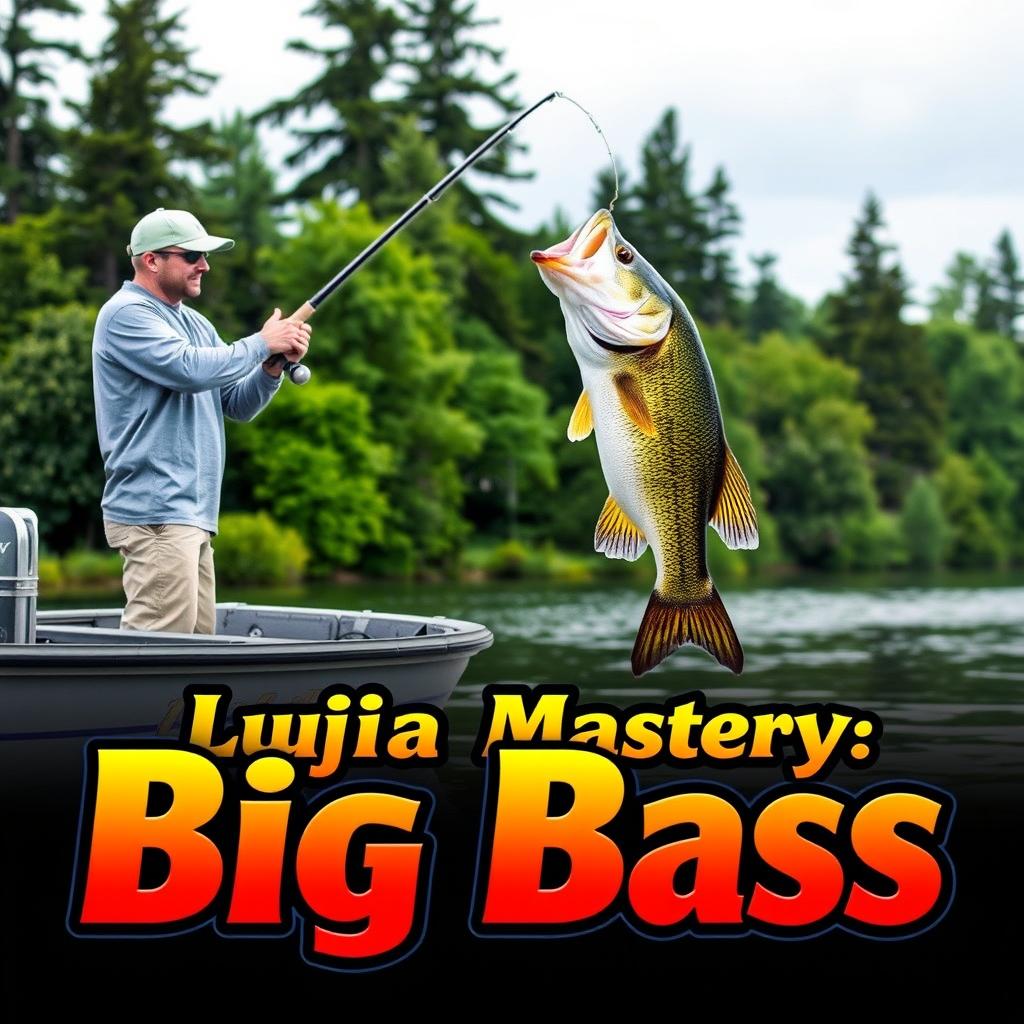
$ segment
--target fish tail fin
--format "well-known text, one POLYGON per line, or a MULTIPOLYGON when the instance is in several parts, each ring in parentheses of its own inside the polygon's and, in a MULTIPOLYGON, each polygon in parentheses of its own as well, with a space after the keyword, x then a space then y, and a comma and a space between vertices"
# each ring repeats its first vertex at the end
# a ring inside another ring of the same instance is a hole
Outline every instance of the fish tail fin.
POLYGON ((632 673, 638 677, 653 668, 676 649, 688 642, 703 648, 721 664, 738 674, 743 668, 743 651, 728 614, 715 587, 711 583, 708 595, 691 602, 672 601, 664 597, 655 589, 652 593, 638 632, 632 655, 632 673))

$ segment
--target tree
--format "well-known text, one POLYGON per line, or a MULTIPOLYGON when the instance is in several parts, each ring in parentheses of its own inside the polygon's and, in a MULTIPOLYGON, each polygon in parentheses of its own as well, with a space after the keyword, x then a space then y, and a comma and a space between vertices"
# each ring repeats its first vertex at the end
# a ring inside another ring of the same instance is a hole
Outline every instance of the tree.
POLYGON ((970 458, 951 452, 946 454, 935 476, 935 482, 941 498, 943 513, 950 527, 949 540, 945 561, 956 568, 1000 566, 1007 557, 1010 539, 1001 535, 984 505, 985 482, 979 475, 970 458))
POLYGON ((759 255, 751 255, 750 259, 757 271, 758 276, 753 288, 753 293, 747 309, 747 333, 751 339, 757 341, 770 332, 778 331, 788 336, 796 336, 801 328, 804 315, 803 304, 794 296, 789 294, 779 285, 774 272, 777 256, 769 251, 759 255))
POLYGON ((918 476, 909 491, 901 513, 901 523, 910 566, 933 571, 942 564, 949 538, 949 527, 944 516, 940 497, 933 483, 923 476, 918 476))
POLYGON ((261 249, 276 244, 280 237, 274 209, 281 201, 276 189, 275 176, 263 157, 255 125, 239 111, 216 128, 212 138, 219 150, 206 166, 206 178, 200 190, 203 221, 210 233, 235 238, 237 247, 217 262, 216 273, 204 280, 205 306, 209 317, 217 323, 222 336, 233 335, 246 328, 251 331, 269 315, 275 305, 264 270, 261 249))
POLYGON ((996 251, 992 266, 993 286, 995 305, 995 328, 997 332, 1015 341, 1020 338, 1016 325, 1016 320, 1024 310, 1024 278, 1021 277, 1019 260, 1015 251, 1012 238, 1008 230, 1003 230, 996 242, 996 251))
POLYGON ((252 496, 280 522, 295 527, 312 552, 321 575, 330 569, 356 565, 365 547, 382 543, 389 509, 382 482, 392 468, 390 447, 375 441, 369 401, 348 383, 315 381, 302 390, 287 386, 271 405, 252 422, 231 425, 232 441, 247 463, 241 471, 252 480, 252 496))
POLYGON ((104 476, 96 440, 90 353, 96 309, 75 304, 40 311, 32 318, 30 330, 0 363, 0 494, 5 505, 24 505, 37 511, 43 540, 57 550, 65 550, 81 540, 100 537, 100 501, 104 476))
MULTIPOLYGON (((422 198, 425 193, 445 175, 445 168, 433 139, 419 132, 415 116, 407 114, 398 118, 387 150, 382 158, 381 167, 382 174, 372 205, 373 213, 387 221, 393 221, 422 198)), ((469 269, 452 235, 458 220, 459 198, 458 193, 449 191, 442 199, 423 210, 403 230, 403 239, 416 251, 430 255, 439 275, 452 296, 460 300, 464 297, 463 280, 469 269)))
POLYGON ((630 192, 630 201, 633 206, 636 237, 632 238, 646 259, 679 294, 692 312, 696 312, 703 281, 706 233, 700 199, 690 191, 689 180, 690 148, 679 142, 676 111, 669 108, 643 144, 641 155, 641 176, 630 192))
POLYGON ((976 305, 976 295, 979 267, 974 257, 964 252, 957 252, 945 272, 947 279, 945 284, 933 288, 933 296, 929 306, 932 317, 936 319, 948 319, 963 323, 971 321, 976 305))
POLYGON ((33 15, 77 16, 81 9, 71 0, 11 0, 10 15, 0 17, 0 144, 3 148, 3 165, 0 169, 0 201, 5 221, 12 224, 22 211, 43 212, 52 202, 55 181, 50 161, 60 152, 58 133, 47 115, 47 101, 27 89, 56 84, 45 56, 58 52, 70 58, 82 59, 81 51, 76 44, 36 37, 28 23, 33 15))
POLYGON ((640 179, 627 193, 621 223, 629 226, 629 236, 650 263, 677 292, 695 316, 709 323, 739 321, 736 272, 727 240, 737 233, 740 220, 737 208, 729 197, 729 183, 723 168, 717 167, 704 193, 690 191, 690 147, 680 142, 676 110, 669 108, 642 145, 640 179))
POLYGON ((470 517, 476 524, 494 522, 502 512, 509 538, 516 539, 518 534, 520 491, 550 491, 555 485, 555 462, 552 450, 553 437, 546 409, 546 397, 540 389, 524 379, 520 362, 515 353, 505 351, 496 337, 492 347, 476 353, 459 393, 459 405, 485 432, 483 446, 468 468, 472 485, 467 493, 471 500, 470 517), (497 506, 490 496, 501 498, 497 506))
POLYGON ((876 424, 868 440, 880 493, 886 506, 897 508, 915 473, 929 470, 937 464, 944 421, 943 384, 931 361, 921 326, 904 323, 902 313, 907 301, 906 286, 899 262, 887 258, 893 247, 878 238, 884 226, 879 201, 869 193, 847 249, 854 269, 845 279, 843 291, 827 299, 828 329, 822 343, 826 351, 859 370, 859 396, 869 409, 876 424))
POLYGON ((287 166, 302 168, 315 161, 291 191, 296 198, 327 196, 339 198, 349 193, 369 203, 380 187, 383 157, 389 144, 398 107, 395 102, 378 98, 375 94, 385 81, 395 55, 396 37, 404 22, 397 12, 375 0, 317 0, 304 13, 322 18, 326 36, 342 29, 348 38, 338 45, 316 46, 304 40, 290 40, 288 48, 321 58, 325 64, 321 73, 292 97, 270 105, 256 116, 279 125, 300 115, 308 120, 312 115, 330 116, 328 124, 291 129, 300 145, 286 159, 287 166))
MULTIPOLYGON (((501 121, 478 128, 469 110, 482 99, 506 116, 520 109, 519 99, 509 91, 517 75, 512 71, 490 81, 480 67, 485 63, 500 64, 504 52, 473 38, 477 30, 495 23, 497 19, 476 19, 474 0, 402 0, 407 28, 402 64, 411 72, 401 104, 417 116, 420 130, 433 139, 444 162, 450 167, 472 152, 501 125, 501 121)), ((525 147, 506 140, 473 165, 473 173, 500 180, 532 178, 532 172, 515 172, 510 167, 510 154, 525 147)), ((476 193, 462 180, 456 187, 464 200, 464 212, 473 224, 490 223, 489 204, 511 205, 495 192, 476 193)))
POLYGON ((80 124, 69 134, 73 227, 76 243, 75 262, 89 264, 108 293, 116 287, 118 261, 124 259, 124 247, 138 218, 156 207, 178 208, 190 201, 193 192, 186 178, 173 170, 173 162, 208 157, 211 151, 206 124, 180 130, 163 119, 163 110, 170 99, 178 94, 203 95, 217 76, 190 67, 191 51, 180 45, 181 13, 166 17, 160 14, 161 0, 108 0, 107 13, 114 25, 103 44, 90 82, 87 102, 73 105, 80 124))
POLYGON ((34 314, 44 307, 62 306, 80 297, 85 275, 80 269, 69 271, 63 267, 55 251, 59 232, 59 214, 52 212, 46 215, 22 214, 14 224, 0 224, 0 305, 5 315, 0 320, 0 355, 4 353, 5 346, 30 330, 34 314))
POLYGON ((739 323, 739 305, 737 273, 727 241, 738 233, 741 219, 737 208, 728 195, 730 186, 723 167, 716 167, 711 182, 703 196, 705 230, 703 282, 696 304, 696 314, 709 323, 739 323))
MULTIPOLYGON (((480 449, 484 431, 456 407, 455 396, 471 360, 455 348, 451 329, 451 302, 427 256, 414 256, 402 238, 396 238, 346 284, 342 298, 324 304, 318 311, 309 362, 318 375, 347 382, 369 399, 373 413, 373 440, 392 449, 394 470, 383 487, 389 504, 381 542, 367 551, 363 565, 378 571, 404 573, 451 564, 470 528, 460 514, 463 496, 462 465, 480 449)), ((382 228, 361 205, 346 211, 334 203, 317 203, 305 214, 298 235, 287 240, 269 256, 277 295, 296 306, 308 297, 311 282, 319 282, 325 268, 339 267, 381 233, 382 228)))

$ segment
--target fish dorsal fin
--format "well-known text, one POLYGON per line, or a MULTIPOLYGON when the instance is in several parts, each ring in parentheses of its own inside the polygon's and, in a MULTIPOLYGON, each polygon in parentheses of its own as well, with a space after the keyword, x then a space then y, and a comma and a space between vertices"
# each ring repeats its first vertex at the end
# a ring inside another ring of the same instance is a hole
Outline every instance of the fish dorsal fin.
POLYGON ((756 512, 753 506, 747 481, 731 449, 725 445, 725 462, 721 485, 710 520, 711 524, 729 549, 756 549, 759 543, 756 512))
POLYGON ((587 438, 593 430, 593 418, 591 405, 586 390, 583 390, 570 417, 567 433, 568 438, 572 443, 587 438))
POLYGON ((596 551, 604 553, 608 558, 619 558, 630 561, 636 560, 646 550, 648 543, 643 533, 626 515, 613 497, 609 495, 599 517, 595 531, 594 547, 596 551))
POLYGON ((656 438, 657 434, 647 403, 635 378, 630 373, 619 373, 614 376, 613 380, 623 408, 627 416, 636 427, 647 436, 656 438))

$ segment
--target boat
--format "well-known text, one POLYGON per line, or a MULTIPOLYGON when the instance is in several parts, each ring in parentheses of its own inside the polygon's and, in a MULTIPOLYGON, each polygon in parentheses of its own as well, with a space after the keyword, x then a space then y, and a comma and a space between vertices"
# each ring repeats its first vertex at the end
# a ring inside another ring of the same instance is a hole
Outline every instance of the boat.
POLYGON ((472 656, 492 645, 492 633, 481 624, 447 618, 326 609, 218 603, 216 635, 121 631, 121 608, 37 612, 33 643, 0 643, 0 771, 50 758, 73 749, 77 757, 86 738, 120 736, 177 737, 186 686, 227 686, 231 692, 230 705, 314 703, 321 690, 334 684, 383 686, 397 705, 418 703, 444 707, 472 656))

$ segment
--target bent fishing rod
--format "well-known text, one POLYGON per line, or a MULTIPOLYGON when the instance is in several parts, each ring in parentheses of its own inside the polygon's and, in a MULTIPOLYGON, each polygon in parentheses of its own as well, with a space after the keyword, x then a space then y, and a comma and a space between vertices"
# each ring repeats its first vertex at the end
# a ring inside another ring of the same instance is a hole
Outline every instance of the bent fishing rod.
MULTIPOLYGON (((487 139, 463 161, 436 184, 416 203, 408 209, 377 238, 353 259, 335 276, 292 314, 288 319, 301 322, 308 321, 320 305, 396 234, 428 206, 437 201, 448 187, 467 169, 492 148, 506 135, 540 107, 557 97, 569 98, 557 91, 553 91, 500 128, 487 139)), ((303 364, 286 362, 283 356, 278 356, 293 383, 304 384, 310 379, 311 371, 303 364)))

